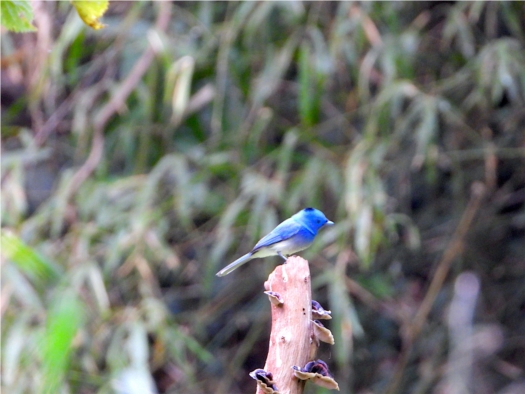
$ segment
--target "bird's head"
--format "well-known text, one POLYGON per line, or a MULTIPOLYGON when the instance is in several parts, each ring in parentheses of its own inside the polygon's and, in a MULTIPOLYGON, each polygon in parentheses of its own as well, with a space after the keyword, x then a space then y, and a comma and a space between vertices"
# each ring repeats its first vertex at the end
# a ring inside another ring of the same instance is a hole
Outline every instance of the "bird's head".
POLYGON ((303 224, 311 230, 316 232, 322 227, 326 225, 333 225, 334 223, 328 220, 324 214, 320 211, 316 209, 310 207, 304 209, 293 216, 295 220, 303 224))

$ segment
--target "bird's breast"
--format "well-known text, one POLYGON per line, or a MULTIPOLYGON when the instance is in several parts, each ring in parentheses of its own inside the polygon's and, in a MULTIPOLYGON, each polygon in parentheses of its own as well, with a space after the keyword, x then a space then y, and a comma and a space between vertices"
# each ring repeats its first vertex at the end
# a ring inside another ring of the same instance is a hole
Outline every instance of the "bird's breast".
POLYGON ((289 255, 302 250, 308 247, 312 242, 314 240, 306 237, 294 237, 271 245, 267 248, 275 252, 281 252, 282 254, 289 255))

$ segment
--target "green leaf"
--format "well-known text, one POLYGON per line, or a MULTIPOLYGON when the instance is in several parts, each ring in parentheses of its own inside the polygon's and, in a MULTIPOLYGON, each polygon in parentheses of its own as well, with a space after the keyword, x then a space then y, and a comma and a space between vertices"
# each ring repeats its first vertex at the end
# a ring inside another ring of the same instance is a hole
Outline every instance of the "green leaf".
POLYGON ((314 122, 313 109, 312 110, 315 91, 314 93, 312 90, 312 81, 314 77, 310 64, 310 52, 308 44, 306 43, 301 46, 299 52, 299 96, 298 100, 299 108, 299 114, 303 125, 308 126, 312 126, 314 122))
POLYGON ((72 1, 72 3, 80 17, 87 25, 96 30, 98 30, 106 26, 99 21, 99 17, 103 16, 109 5, 109 1, 72 1))
POLYGON ((363 337, 364 331, 352 301, 346 288, 345 281, 345 276, 344 272, 336 272, 339 270, 334 270, 329 289, 329 302, 330 308, 334 312, 333 321, 331 325, 333 333, 336 339, 337 346, 334 349, 336 363, 341 366, 348 365, 350 361, 352 353, 354 337, 363 337))
POLYGON ((61 384, 67 369, 73 340, 84 319, 84 310, 83 306, 72 291, 60 292, 60 297, 57 297, 54 301, 48 316, 46 327, 45 336, 42 347, 42 360, 45 378, 41 393, 56 393, 61 384))
POLYGON ((57 267, 49 261, 44 258, 32 248, 27 245, 13 233, 2 229, 0 236, 0 242, 3 255, 29 276, 32 279, 41 282, 49 279, 53 279, 59 277, 59 271, 57 267))
POLYGON ((36 31, 36 28, 30 23, 33 19, 33 10, 29 0, 4 0, 0 2, 1 24, 3 26, 9 30, 15 32, 23 32, 36 31))

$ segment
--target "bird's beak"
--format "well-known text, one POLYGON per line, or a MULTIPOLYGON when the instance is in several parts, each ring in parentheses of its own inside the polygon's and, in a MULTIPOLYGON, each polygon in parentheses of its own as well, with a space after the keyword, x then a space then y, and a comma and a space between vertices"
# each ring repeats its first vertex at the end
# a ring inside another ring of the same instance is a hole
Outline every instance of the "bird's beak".
POLYGON ((334 224, 335 223, 331 221, 327 221, 325 224, 325 226, 333 226, 334 224))

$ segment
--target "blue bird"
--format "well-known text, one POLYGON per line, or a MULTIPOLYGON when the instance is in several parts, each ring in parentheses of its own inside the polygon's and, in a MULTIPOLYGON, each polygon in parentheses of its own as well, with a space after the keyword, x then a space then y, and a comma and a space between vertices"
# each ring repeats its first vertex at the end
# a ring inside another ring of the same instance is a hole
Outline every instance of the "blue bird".
POLYGON ((319 229, 326 225, 333 225, 334 223, 328 220, 322 212, 313 208, 305 208, 280 224, 273 230, 259 241, 251 251, 233 262, 221 270, 216 275, 220 277, 225 276, 251 259, 277 255, 281 257, 286 261, 286 257, 294 253, 305 249, 311 245, 319 229))

